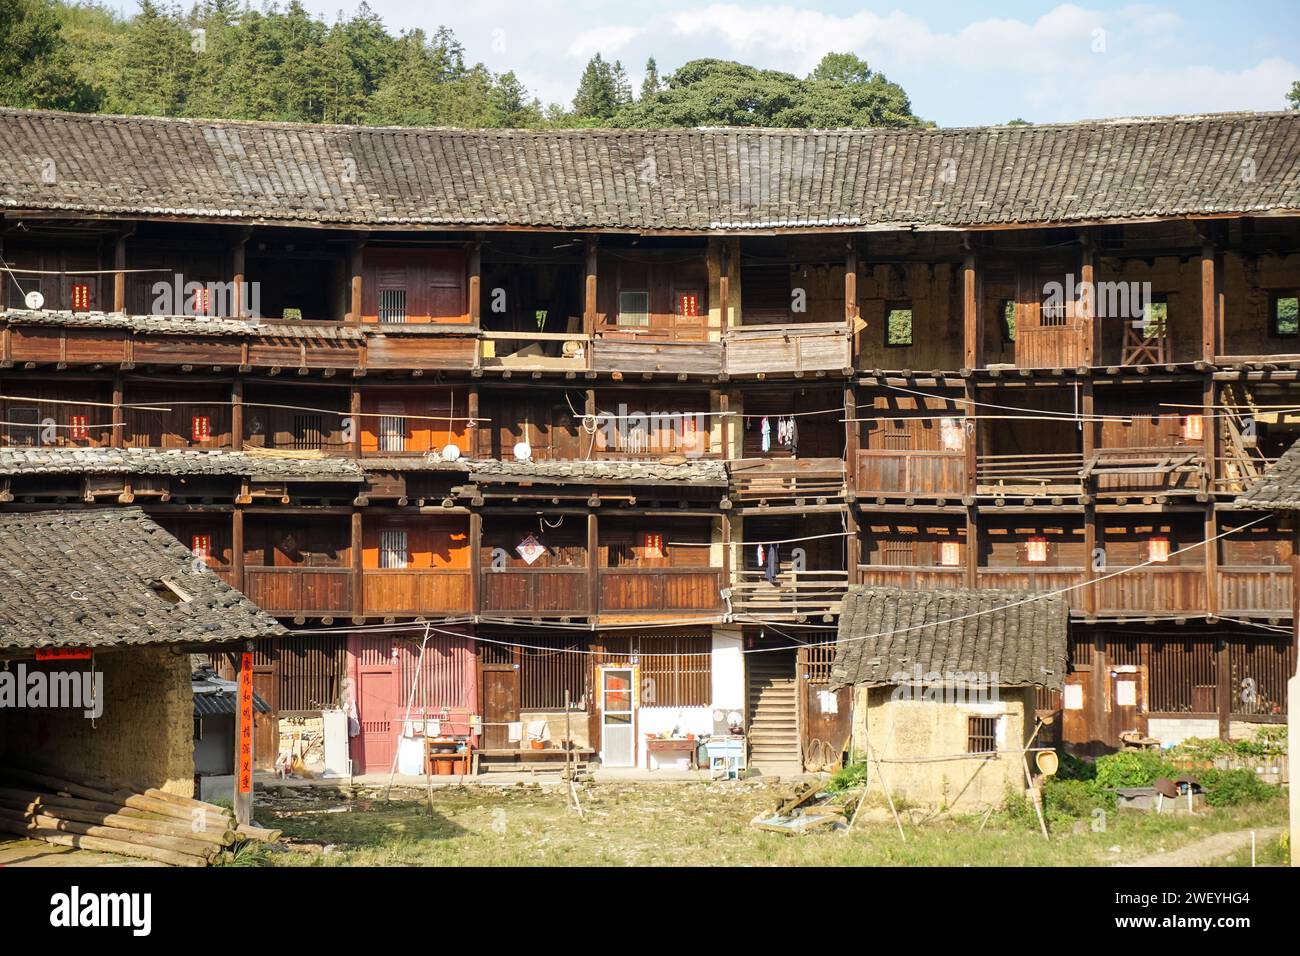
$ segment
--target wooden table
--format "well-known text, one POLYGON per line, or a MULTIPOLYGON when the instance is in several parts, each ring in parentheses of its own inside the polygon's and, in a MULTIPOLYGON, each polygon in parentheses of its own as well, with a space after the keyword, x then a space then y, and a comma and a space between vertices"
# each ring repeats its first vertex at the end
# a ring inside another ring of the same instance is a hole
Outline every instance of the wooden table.
POLYGON ((698 769, 698 751, 699 741, 692 738, 649 738, 647 742, 647 769, 651 769, 650 760, 652 754, 679 754, 685 752, 688 756, 690 769, 698 769))

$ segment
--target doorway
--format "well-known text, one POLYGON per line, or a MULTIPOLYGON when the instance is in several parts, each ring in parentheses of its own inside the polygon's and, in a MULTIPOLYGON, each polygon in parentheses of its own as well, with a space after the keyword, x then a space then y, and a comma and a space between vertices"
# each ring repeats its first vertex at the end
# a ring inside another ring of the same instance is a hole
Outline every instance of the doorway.
POLYGON ((634 669, 629 667, 601 667, 600 672, 601 759, 602 766, 615 767, 635 767, 637 753, 635 723, 634 669))

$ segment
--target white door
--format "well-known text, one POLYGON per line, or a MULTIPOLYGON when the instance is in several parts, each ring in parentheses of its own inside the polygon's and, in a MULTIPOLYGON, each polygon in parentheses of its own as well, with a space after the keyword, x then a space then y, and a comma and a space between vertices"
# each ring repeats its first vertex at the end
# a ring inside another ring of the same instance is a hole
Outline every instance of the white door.
POLYGON ((601 669, 601 765, 612 767, 633 767, 636 763, 634 672, 630 667, 610 667, 601 669))

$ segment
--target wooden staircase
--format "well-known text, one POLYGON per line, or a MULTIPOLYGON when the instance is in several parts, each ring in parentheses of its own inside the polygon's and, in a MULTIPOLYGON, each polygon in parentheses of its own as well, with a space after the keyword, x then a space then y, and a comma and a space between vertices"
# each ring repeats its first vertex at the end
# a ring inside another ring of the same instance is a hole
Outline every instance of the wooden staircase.
POLYGON ((789 776, 802 772, 798 718, 795 650, 747 654, 749 737, 749 766, 765 776, 789 776))

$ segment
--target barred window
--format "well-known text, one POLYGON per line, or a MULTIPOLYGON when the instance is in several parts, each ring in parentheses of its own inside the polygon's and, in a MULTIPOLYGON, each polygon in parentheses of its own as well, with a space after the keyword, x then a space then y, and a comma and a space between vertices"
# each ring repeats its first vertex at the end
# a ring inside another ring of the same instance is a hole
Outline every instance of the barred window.
POLYGON ((380 289, 379 294, 379 305, 378 320, 382 323, 406 323, 407 314, 406 289, 380 289))
POLYGON ((967 752, 974 754, 993 753, 997 751, 997 735, 998 717, 970 716, 968 720, 968 733, 967 752))
POLYGON ((406 450, 406 419, 404 415, 405 406, 400 404, 386 404, 380 404, 379 433, 378 443, 380 451, 400 452, 406 450))
POLYGON ((406 529, 383 529, 380 534, 379 568, 384 569, 406 569, 409 561, 408 540, 408 533, 406 529))

